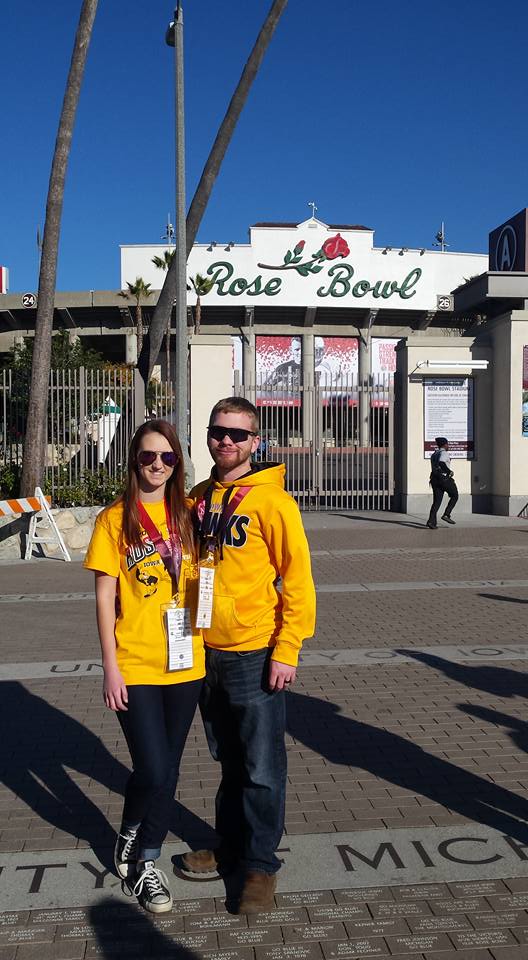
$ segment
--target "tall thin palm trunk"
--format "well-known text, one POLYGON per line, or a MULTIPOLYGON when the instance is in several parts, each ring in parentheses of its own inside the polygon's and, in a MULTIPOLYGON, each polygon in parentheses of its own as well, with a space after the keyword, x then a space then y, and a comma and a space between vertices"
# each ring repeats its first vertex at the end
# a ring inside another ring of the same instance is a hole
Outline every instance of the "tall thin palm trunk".
MULTIPOLYGON (((203 171, 186 218, 186 231, 187 258, 192 249, 204 213, 226 152, 256 76, 279 21, 287 5, 287 0, 274 0, 240 78, 216 137, 203 171)), ((148 333, 144 340, 142 353, 138 361, 138 367, 144 380, 148 380, 159 354, 164 333, 176 293, 176 259, 174 259, 168 271, 153 314, 148 333)))
POLYGON ((99 0, 83 0, 74 45, 58 129, 49 182, 39 278, 39 283, 27 427, 24 447, 21 491, 23 496, 31 495, 37 485, 41 484, 44 475, 47 425, 48 390, 51 359, 51 347, 58 253, 65 181, 76 115, 88 49, 99 0))

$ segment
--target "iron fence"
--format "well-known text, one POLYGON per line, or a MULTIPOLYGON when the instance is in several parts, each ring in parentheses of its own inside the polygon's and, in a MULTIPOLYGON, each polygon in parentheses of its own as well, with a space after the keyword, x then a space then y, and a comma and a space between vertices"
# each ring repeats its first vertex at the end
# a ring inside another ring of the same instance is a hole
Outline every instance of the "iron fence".
MULTIPOLYGON (((126 468, 128 447, 135 428, 147 418, 160 417, 173 420, 175 401, 174 384, 151 381, 145 393, 142 379, 136 369, 95 370, 73 369, 51 370, 49 387, 45 460, 45 487, 55 501, 67 500, 69 491, 83 480, 94 491, 105 479, 110 493, 122 483, 126 468)), ((0 468, 21 469, 28 408, 30 372, 25 370, 8 369, 0 371, 0 468)))
POLYGON ((361 383, 356 376, 343 377, 330 383, 306 385, 296 380, 286 385, 259 381, 236 382, 235 392, 249 399, 259 408, 260 420, 261 446, 257 456, 263 460, 286 463, 286 488, 304 510, 391 509, 394 489, 394 384, 391 375, 379 375, 361 383))

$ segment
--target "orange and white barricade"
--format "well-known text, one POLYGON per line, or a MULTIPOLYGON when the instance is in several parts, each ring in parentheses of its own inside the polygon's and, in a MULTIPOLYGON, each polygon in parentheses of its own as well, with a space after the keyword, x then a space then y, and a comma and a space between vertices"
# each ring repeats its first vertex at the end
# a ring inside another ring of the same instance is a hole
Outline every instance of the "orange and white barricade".
POLYGON ((34 545, 53 544, 58 546, 64 560, 72 562, 70 555, 50 509, 51 498, 44 495, 40 487, 36 487, 34 497, 0 500, 0 517, 7 517, 18 518, 24 514, 31 514, 26 544, 25 559, 31 559, 34 545))

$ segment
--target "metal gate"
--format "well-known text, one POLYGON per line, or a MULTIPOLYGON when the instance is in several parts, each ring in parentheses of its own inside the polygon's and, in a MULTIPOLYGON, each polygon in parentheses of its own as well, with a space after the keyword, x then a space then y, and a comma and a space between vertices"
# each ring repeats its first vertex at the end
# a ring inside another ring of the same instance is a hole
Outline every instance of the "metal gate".
POLYGON ((391 510, 394 488, 394 385, 392 376, 382 375, 360 383, 356 377, 349 377, 331 385, 293 383, 276 385, 264 382, 235 383, 235 392, 256 404, 260 415, 261 447, 256 457, 269 462, 283 462, 286 466, 286 488, 295 498, 302 510, 391 510))

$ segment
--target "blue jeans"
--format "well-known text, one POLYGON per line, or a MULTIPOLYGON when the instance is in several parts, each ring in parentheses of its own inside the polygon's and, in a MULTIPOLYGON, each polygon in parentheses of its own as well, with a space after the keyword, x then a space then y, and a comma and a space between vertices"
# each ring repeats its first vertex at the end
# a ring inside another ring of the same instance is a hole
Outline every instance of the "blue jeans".
POLYGON ((268 682, 271 649, 243 652, 221 651, 206 647, 206 677, 199 701, 210 751, 214 759, 221 763, 222 776, 216 799, 216 830, 221 839, 221 846, 235 854, 245 868, 271 874, 277 872, 281 864, 275 853, 283 834, 287 767, 285 741, 285 692, 269 692, 268 682))
POLYGON ((182 753, 195 712, 203 680, 163 685, 128 685, 128 711, 118 711, 117 716, 124 733, 131 756, 133 771, 126 786, 121 829, 138 828, 138 860, 157 859, 168 830, 171 806, 174 798, 182 753))

